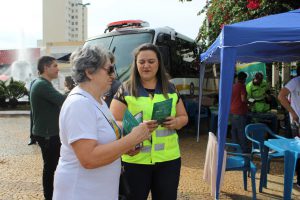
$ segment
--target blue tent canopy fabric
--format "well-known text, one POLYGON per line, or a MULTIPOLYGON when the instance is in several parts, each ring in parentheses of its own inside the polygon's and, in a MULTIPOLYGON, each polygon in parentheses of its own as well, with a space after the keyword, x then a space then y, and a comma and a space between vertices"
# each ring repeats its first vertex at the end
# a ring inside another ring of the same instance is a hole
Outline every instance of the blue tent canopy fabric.
POLYGON ((236 62, 252 62, 256 61, 261 62, 283 62, 300 61, 300 9, 289 12, 268 16, 247 21, 224 26, 222 31, 218 37, 206 52, 202 53, 200 58, 203 66, 206 63, 221 63, 220 74, 219 99, 218 137, 218 162, 216 188, 216 199, 219 199, 220 178, 222 166, 224 146, 226 141, 226 137, 231 97, 234 70, 235 68, 236 62))

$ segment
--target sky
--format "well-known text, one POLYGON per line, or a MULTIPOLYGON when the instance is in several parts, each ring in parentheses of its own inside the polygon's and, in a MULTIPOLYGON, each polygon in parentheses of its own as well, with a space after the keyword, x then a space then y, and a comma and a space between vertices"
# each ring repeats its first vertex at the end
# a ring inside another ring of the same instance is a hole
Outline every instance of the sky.
MULTIPOLYGON (((108 23, 115 21, 131 19, 140 19, 149 22, 151 27, 155 27, 168 26, 173 28, 178 32, 188 36, 193 39, 197 36, 199 28, 203 22, 204 16, 197 16, 197 13, 202 9, 205 4, 206 0, 192 0, 192 2, 179 2, 179 0, 83 0, 83 3, 91 3, 88 6, 88 37, 99 35, 103 33, 108 23)), ((42 0, 0 0, 1 9, 0 10, 0 49, 7 49, 28 48, 37 47, 37 40, 42 40, 42 0)))

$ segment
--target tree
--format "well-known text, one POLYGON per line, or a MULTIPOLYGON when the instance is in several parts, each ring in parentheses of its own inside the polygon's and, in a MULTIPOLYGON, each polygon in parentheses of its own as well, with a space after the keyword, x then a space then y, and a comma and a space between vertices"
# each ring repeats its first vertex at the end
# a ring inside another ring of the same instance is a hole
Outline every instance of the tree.
POLYGON ((244 21, 261 17, 273 14, 281 13, 300 8, 300 1, 296 0, 283 0, 279 1, 273 0, 208 0, 205 6, 198 14, 198 15, 206 13, 206 17, 202 25, 199 30, 198 36, 196 40, 199 42, 203 51, 207 49, 217 37, 221 31, 224 25, 244 21))

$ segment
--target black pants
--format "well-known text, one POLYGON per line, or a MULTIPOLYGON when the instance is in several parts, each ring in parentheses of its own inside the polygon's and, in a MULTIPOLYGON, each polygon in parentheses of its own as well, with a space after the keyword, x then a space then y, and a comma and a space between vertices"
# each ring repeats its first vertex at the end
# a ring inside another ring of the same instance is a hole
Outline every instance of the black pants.
POLYGON ((139 164, 123 163, 125 170, 124 174, 128 182, 130 189, 131 194, 130 196, 130 200, 147 200, 148 195, 151 189, 152 200, 177 200, 177 190, 179 182, 181 163, 181 159, 179 158, 174 160, 160 163, 156 163, 155 165, 145 165, 139 164))
POLYGON ((36 141, 37 140, 39 145, 41 149, 43 161, 44 162, 43 173, 43 187, 45 200, 52 200, 53 192, 53 187, 54 173, 56 169, 58 162, 60 154, 60 148, 61 144, 60 141, 59 136, 53 136, 47 139, 43 137, 35 136, 36 141))
POLYGON ((30 138, 32 141, 36 141, 35 137, 32 133, 34 132, 32 132, 33 126, 33 122, 32 113, 30 110, 30 138))

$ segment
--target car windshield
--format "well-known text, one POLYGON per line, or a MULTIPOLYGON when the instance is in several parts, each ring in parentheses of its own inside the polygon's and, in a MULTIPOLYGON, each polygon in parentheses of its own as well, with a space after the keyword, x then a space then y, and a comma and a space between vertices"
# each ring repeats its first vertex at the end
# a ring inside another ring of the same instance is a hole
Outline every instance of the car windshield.
POLYGON ((152 33, 133 33, 135 34, 118 35, 106 37, 99 38, 92 40, 89 41, 84 45, 101 46, 109 50, 115 55, 116 63, 116 67, 118 79, 123 82, 124 80, 128 79, 128 78, 130 74, 130 65, 132 64, 133 56, 133 50, 140 45, 144 43, 152 43, 153 37, 152 33))

